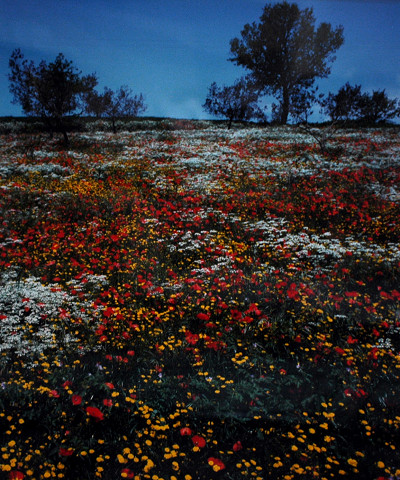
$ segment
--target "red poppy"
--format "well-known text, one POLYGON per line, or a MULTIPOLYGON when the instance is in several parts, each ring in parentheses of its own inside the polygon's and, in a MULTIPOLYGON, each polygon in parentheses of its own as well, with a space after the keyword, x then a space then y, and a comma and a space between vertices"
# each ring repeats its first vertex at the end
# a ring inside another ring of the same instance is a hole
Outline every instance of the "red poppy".
POLYGON ((103 414, 97 407, 93 407, 89 406, 90 407, 86 407, 86 410, 87 414, 99 421, 104 419, 104 415, 103 414))
POLYGON ((192 434, 192 430, 188 427, 184 427, 180 429, 180 434, 183 436, 188 436, 192 434))
POLYGON ((221 460, 214 457, 209 457, 208 460, 209 465, 213 467, 216 471, 222 470, 226 468, 224 463, 221 460))
POLYGON ((70 448, 66 449, 61 447, 59 450, 59 455, 62 456, 70 456, 74 453, 74 449, 72 448, 70 448))
POLYGON ((187 342, 192 345, 194 345, 198 342, 199 338, 199 335, 191 333, 190 331, 186 331, 185 333, 185 337, 187 342))
POLYGON ((347 339, 347 343, 350 344, 358 343, 358 339, 353 338, 350 334, 347 339))
POLYGON ((345 292, 345 294, 347 297, 354 298, 358 298, 356 297, 360 296, 360 293, 356 291, 349 291, 345 292))
POLYGON ((201 320, 206 321, 210 320, 210 316, 204 313, 199 313, 197 316, 198 319, 201 320))
POLYGON ((206 441, 203 437, 196 435, 192 437, 192 441, 194 444, 194 445, 199 447, 202 448, 206 445, 206 441))
POLYGON ((15 470, 14 471, 10 471, 8 476, 9 478, 9 480, 20 480, 24 479, 25 476, 23 472, 15 470))
POLYGON ((110 307, 108 307, 103 311, 103 315, 107 317, 111 317, 114 313, 114 308, 110 307))
POLYGON ((233 451, 237 452, 238 451, 242 450, 243 447, 240 441, 237 441, 233 446, 233 451))
POLYGON ((121 477, 129 479, 133 479, 134 477, 134 472, 132 472, 129 468, 125 468, 121 470, 121 477))
POLYGON ((345 355, 346 353, 342 348, 337 346, 337 347, 334 348, 334 349, 337 353, 341 355, 345 355))
POLYGON ((75 405, 81 405, 82 401, 82 397, 79 395, 73 395, 71 399, 74 406, 75 405))
POLYGON ((103 399, 103 405, 107 407, 111 407, 113 404, 113 403, 112 399, 103 399))
POLYGON ((58 398, 60 397, 59 393, 55 390, 51 390, 50 392, 49 390, 49 396, 54 398, 58 398))
POLYGON ((111 389, 114 389, 115 388, 113 384, 109 382, 106 382, 105 385, 111 389))

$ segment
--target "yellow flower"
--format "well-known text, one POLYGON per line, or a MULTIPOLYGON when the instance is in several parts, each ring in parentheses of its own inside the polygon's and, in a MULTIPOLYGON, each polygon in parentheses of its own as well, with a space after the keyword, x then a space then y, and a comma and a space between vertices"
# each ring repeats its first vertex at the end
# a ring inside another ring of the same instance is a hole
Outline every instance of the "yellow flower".
POLYGON ((357 467, 358 463, 357 460, 351 458, 349 459, 348 459, 347 463, 352 466, 355 467, 357 467))
POLYGON ((385 466, 384 462, 380 461, 378 461, 377 466, 382 469, 386 467, 385 466))

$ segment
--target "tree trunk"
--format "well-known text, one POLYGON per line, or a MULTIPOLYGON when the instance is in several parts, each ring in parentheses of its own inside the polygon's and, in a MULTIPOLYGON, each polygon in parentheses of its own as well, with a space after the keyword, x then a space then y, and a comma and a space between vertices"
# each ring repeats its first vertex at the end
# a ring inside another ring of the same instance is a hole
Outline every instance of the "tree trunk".
POLYGON ((49 135, 50 140, 51 139, 53 139, 54 131, 53 126, 51 122, 48 117, 42 115, 41 118, 43 123, 47 126, 49 135))
POLYGON ((281 116, 280 123, 284 125, 287 124, 288 117, 289 113, 289 106, 290 108, 289 101, 289 91, 288 87, 284 86, 283 89, 283 95, 281 107, 281 116))
POLYGON ((69 145, 69 140, 66 129, 64 128, 63 127, 62 132, 64 139, 64 143, 66 146, 69 145))

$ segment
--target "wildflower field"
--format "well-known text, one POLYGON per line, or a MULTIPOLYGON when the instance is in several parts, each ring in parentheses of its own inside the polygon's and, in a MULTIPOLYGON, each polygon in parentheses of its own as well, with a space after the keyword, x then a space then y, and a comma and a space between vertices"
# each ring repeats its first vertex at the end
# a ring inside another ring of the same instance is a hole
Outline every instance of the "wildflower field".
POLYGON ((313 138, 293 127, 237 128, 229 131, 212 122, 199 128, 189 122, 172 131, 146 130, 119 133, 91 132, 73 134, 67 149, 56 140, 30 135, 3 134, 0 143, 0 477, 9 480, 60 478, 79 480, 103 479, 200 480, 227 479, 400 479, 400 140, 398 128, 337 130, 323 153, 313 138))

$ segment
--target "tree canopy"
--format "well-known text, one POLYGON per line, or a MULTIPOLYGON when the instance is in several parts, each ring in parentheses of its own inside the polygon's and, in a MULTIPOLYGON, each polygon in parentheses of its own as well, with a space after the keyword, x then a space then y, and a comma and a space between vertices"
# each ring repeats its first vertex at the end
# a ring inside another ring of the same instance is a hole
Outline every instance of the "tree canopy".
POLYGON ((245 79, 239 79, 231 86, 218 87, 215 81, 211 85, 205 102, 203 106, 204 110, 213 115, 226 118, 229 120, 228 128, 230 128, 233 121, 240 121, 249 120, 253 118, 262 118, 262 112, 257 104, 258 98, 258 93, 249 84, 245 79))
POLYGON ((65 121, 65 117, 83 110, 84 98, 97 84, 97 79, 94 74, 83 76, 80 71, 76 69, 71 61, 67 60, 61 52, 54 61, 48 64, 43 60, 36 66, 33 61, 26 60, 20 50, 16 49, 12 53, 9 63, 11 73, 9 74, 10 90, 13 96, 13 103, 20 104, 25 114, 39 117, 45 122, 51 134, 55 131, 61 131, 67 144, 68 139, 65 121))
POLYGON ((335 59, 335 53, 344 41, 343 32, 343 27, 339 26, 334 29, 327 23, 322 23, 316 28, 312 9, 308 8, 302 10, 295 4, 284 2, 265 6, 259 23, 246 24, 241 33, 241 38, 235 38, 231 40, 230 45, 233 56, 229 60, 247 69, 262 93, 272 95, 279 100, 278 109, 280 123, 286 124, 290 110, 293 94, 299 95, 299 90, 306 90, 311 87, 317 77, 324 78, 330 74, 330 65, 335 59))
POLYGON ((147 108, 142 94, 134 95, 132 90, 127 86, 124 85, 115 91, 107 87, 104 88, 104 92, 101 94, 95 91, 90 92, 86 99, 86 113, 93 114, 98 117, 106 117, 111 119, 114 133, 116 132, 116 128, 115 119, 122 117, 135 117, 144 112, 147 108))

